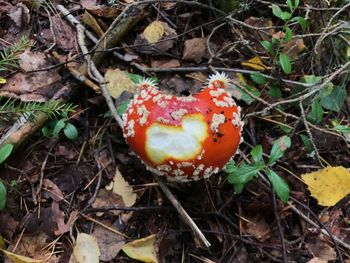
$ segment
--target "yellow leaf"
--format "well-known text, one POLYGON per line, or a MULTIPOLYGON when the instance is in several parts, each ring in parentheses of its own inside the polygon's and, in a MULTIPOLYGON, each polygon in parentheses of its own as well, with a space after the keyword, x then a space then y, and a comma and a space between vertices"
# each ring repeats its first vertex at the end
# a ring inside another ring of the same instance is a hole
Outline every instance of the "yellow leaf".
POLYGON ((105 74, 105 79, 107 82, 107 89, 109 90, 110 94, 113 98, 116 98, 120 96, 123 91, 128 91, 132 93, 134 92, 135 85, 128 75, 127 72, 119 70, 120 69, 108 69, 105 74))
POLYGON ((40 263, 45 261, 43 260, 38 260, 23 256, 19 255, 16 254, 2 249, 0 249, 13 263, 40 263))
POLYGON ((75 246, 74 246, 73 250, 73 254, 76 261, 80 263, 99 263, 100 250, 98 244, 97 240, 94 236, 84 233, 78 233, 75 246))
POLYGON ((133 189, 125 179, 121 173, 118 168, 116 168, 116 172, 112 182, 110 184, 106 186, 106 190, 111 190, 116 194, 117 194, 122 197, 124 205, 128 207, 130 207, 135 204, 137 197, 137 196, 133 191, 133 189))
POLYGON ((263 70, 267 69, 267 66, 264 65, 260 58, 261 57, 256 56, 244 62, 241 62, 241 65, 244 66, 252 68, 258 70, 263 70))
POLYGON ((155 235, 150 235, 150 236, 127 243, 122 247, 122 249, 128 256, 132 258, 143 262, 152 263, 158 263, 158 260, 156 255, 155 246, 155 235))
POLYGON ((163 36, 165 32, 163 24, 159 21, 154 21, 156 22, 153 22, 146 27, 143 33, 144 38, 151 44, 159 41, 163 36))
POLYGON ((343 198, 350 193, 350 172, 345 168, 341 166, 336 167, 328 167, 314 172, 301 175, 302 178, 307 185, 309 190, 314 198, 316 198, 319 204, 325 206, 332 206, 334 205, 343 198))
POLYGON ((8 81, 6 79, 0 76, 0 84, 4 84, 8 81))

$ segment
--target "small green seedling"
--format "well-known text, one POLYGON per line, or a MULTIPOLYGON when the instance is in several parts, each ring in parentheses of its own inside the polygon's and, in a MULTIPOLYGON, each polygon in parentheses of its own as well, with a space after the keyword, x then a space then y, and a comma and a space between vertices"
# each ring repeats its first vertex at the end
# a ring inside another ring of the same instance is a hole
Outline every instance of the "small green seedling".
POLYGON ((288 185, 284 179, 280 177, 277 173, 272 170, 272 166, 284 155, 286 150, 291 147, 291 139, 287 136, 282 136, 274 142, 271 150, 269 159, 265 162, 263 158, 263 150, 261 145, 258 145, 253 148, 250 153, 251 154, 252 162, 251 163, 243 162, 237 167, 233 161, 229 162, 226 168, 226 172, 228 173, 228 180, 234 187, 235 193, 241 193, 247 183, 251 180, 260 172, 264 173, 269 180, 277 195, 283 202, 287 202, 289 198, 289 193, 290 191, 288 185))

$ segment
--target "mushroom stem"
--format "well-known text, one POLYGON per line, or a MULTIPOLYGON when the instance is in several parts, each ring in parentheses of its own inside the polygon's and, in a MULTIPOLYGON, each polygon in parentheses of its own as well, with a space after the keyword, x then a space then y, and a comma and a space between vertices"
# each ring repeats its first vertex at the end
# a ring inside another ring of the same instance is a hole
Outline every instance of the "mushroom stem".
POLYGON ((164 180, 157 175, 154 174, 154 177, 160 187, 166 196, 175 208, 179 214, 182 220, 190 227, 193 232, 195 236, 201 243, 206 249, 209 249, 211 245, 202 232, 193 220, 188 214, 186 211, 177 200, 168 187, 165 183, 164 180))

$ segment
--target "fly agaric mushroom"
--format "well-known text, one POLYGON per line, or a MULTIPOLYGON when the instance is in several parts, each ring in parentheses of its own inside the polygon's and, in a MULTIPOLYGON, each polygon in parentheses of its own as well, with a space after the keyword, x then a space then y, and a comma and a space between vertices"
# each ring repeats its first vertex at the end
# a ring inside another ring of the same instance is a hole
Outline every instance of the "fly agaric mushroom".
POLYGON ((192 96, 182 97, 165 94, 158 90, 154 82, 148 79, 141 81, 138 85, 138 92, 129 104, 126 112, 123 116, 124 123, 123 134, 129 146, 140 158, 145 164, 147 169, 159 175, 166 175, 167 179, 184 182, 208 177, 222 169, 236 152, 240 143, 243 123, 240 118, 241 109, 236 104, 227 90, 229 79, 224 73, 217 73, 209 78, 207 87, 203 88, 200 92, 192 96))

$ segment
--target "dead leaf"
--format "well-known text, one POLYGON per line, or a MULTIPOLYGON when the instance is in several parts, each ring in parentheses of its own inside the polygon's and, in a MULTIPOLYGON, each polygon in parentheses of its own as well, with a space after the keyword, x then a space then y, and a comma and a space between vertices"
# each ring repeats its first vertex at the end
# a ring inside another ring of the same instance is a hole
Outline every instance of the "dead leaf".
POLYGON ((118 168, 116 168, 116 172, 112 182, 108 185, 106 186, 106 190, 111 190, 115 193, 122 197, 124 205, 128 207, 130 207, 135 204, 137 197, 137 196, 133 191, 132 187, 129 184, 123 177, 118 168))
POLYGON ((124 71, 117 69, 108 69, 105 74, 105 78, 108 83, 107 82, 107 87, 112 97, 115 98, 119 97, 123 91, 127 91, 133 93, 135 89, 135 85, 133 81, 131 80, 126 71, 124 71))
POLYGON ((104 34, 104 32, 97 21, 96 20, 88 11, 85 11, 81 18, 83 22, 87 25, 100 37, 104 34))
POLYGON ((314 257, 316 257, 321 260, 328 261, 326 262, 336 260, 337 256, 335 249, 329 245, 325 242, 317 238, 316 243, 306 243, 306 247, 314 257))
POLYGON ((186 40, 184 44, 183 59, 186 60, 194 61, 197 63, 201 62, 203 58, 205 58, 209 56, 209 54, 207 48, 207 38, 195 38, 187 40, 186 40))
MULTIPOLYGON (((93 208, 97 208, 105 206, 118 205, 123 206, 124 204, 123 200, 121 196, 117 194, 104 189, 100 189, 96 198, 92 205, 93 208)), ((114 210, 110 212, 112 212, 115 216, 116 215, 120 214, 120 211, 114 210)), ((96 214, 98 215, 96 216, 100 216, 104 213, 100 212, 96 214)))
POLYGON ((327 263, 328 261, 327 260, 323 260, 317 257, 315 257, 313 258, 306 263, 327 263))
POLYGON ((150 43, 152 44, 159 41, 163 36, 165 32, 162 22, 158 21, 154 21, 146 27, 143 33, 143 37, 150 43))
POLYGON ((23 256, 17 254, 1 249, 0 250, 1 251, 14 263, 40 263, 45 261, 43 260, 38 260, 23 256))
POLYGON ((160 60, 152 60, 151 62, 151 66, 154 68, 172 68, 179 67, 180 65, 180 63, 178 59, 164 59, 160 60))
MULTIPOLYGON (((125 243, 125 237, 123 237, 123 236, 113 232, 101 226, 97 225, 96 225, 92 234, 97 240, 100 250, 100 260, 103 261, 110 261, 115 258, 125 243)), ((119 231, 114 225, 106 223, 103 223, 109 227, 119 231)))
POLYGON ((122 247, 122 250, 130 257, 137 260, 144 262, 157 263, 158 261, 155 249, 155 244, 156 238, 155 240, 156 235, 150 235, 150 236, 127 243, 122 247))
MULTIPOLYGON (((5 85, 0 88, 0 96, 19 98, 23 101, 35 101, 44 102, 52 99, 56 99, 60 98, 67 93, 70 89, 62 84, 62 79, 58 72, 58 69, 43 72, 27 73, 27 74, 20 72, 12 76, 5 85)), ((26 71, 40 69, 51 65, 48 59, 44 54, 39 52, 26 51, 19 56, 20 60, 20 67, 26 71)))
POLYGON ((64 233, 69 232, 71 228, 77 219, 78 217, 78 212, 77 210, 73 210, 70 214, 66 224, 64 219, 65 215, 64 212, 60 210, 59 205, 57 202, 53 201, 51 207, 53 214, 53 221, 57 223, 57 225, 58 229, 55 231, 55 235, 60 235, 64 233))
MULTIPOLYGON (((95 5, 97 6, 91 6, 86 8, 86 10, 90 12, 92 14, 101 18, 108 19, 114 19, 121 13, 123 9, 121 7, 115 6, 95 5)), ((85 2, 85 0, 82 1, 85 2)))
POLYGON ((350 172, 345 168, 341 166, 336 167, 328 167, 314 172, 301 175, 302 178, 307 185, 309 190, 314 198, 316 198, 319 204, 325 206, 333 206, 343 198, 350 193, 350 172))
POLYGON ((97 0, 81 0, 80 3, 83 8, 89 8, 97 6, 99 1, 97 0))
POLYGON ((244 216, 245 221, 242 218, 242 224, 243 230, 245 233, 253 236, 261 242, 263 242, 271 237, 271 229, 269 225, 266 222, 264 218, 260 216, 252 217, 244 216))
POLYGON ((8 252, 14 250, 15 244, 9 246, 6 252, 4 251, 8 258, 5 261, 5 263, 12 262, 21 262, 26 263, 35 262, 45 262, 50 263, 57 262, 58 257, 50 257, 51 252, 45 249, 48 241, 48 237, 45 233, 41 232, 30 235, 24 234, 19 243, 16 247, 15 253, 8 252))
POLYGON ((241 65, 247 67, 252 68, 259 71, 262 71, 268 68, 264 65, 259 56, 256 56, 244 62, 241 62, 241 65))
MULTIPOLYGON (((271 37, 274 33, 275 32, 273 28, 269 29, 263 30, 248 29, 248 31, 245 31, 246 38, 250 39, 255 45, 258 50, 262 50, 263 49, 260 44, 261 40, 271 41, 271 37)), ((272 27, 273 25, 272 21, 269 19, 261 17, 248 17, 244 22, 249 25, 253 27, 260 27, 258 28, 265 27, 272 27)))
POLYGON ((12 8, 8 14, 8 15, 14 23, 11 27, 13 28, 9 30, 14 33, 21 31, 23 28, 27 27, 30 21, 30 12, 28 8, 28 7, 21 3, 18 3, 17 5, 12 8), (13 29, 16 28, 16 30, 13 29))
POLYGON ((97 263, 99 262, 100 250, 96 239, 94 236, 84 233, 79 233, 76 240, 76 243, 73 249, 73 253, 71 258, 74 257, 77 262, 82 263, 97 263))
POLYGON ((59 202, 63 200, 64 199, 64 195, 60 189, 59 189, 57 185, 50 180, 48 179, 44 179, 43 181, 43 185, 46 189, 48 192, 50 196, 55 202, 59 202))

